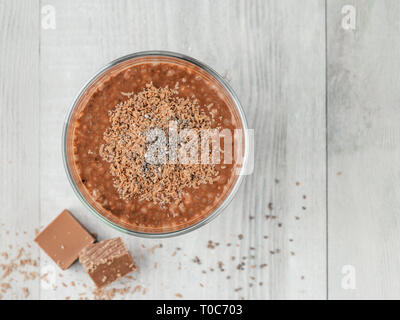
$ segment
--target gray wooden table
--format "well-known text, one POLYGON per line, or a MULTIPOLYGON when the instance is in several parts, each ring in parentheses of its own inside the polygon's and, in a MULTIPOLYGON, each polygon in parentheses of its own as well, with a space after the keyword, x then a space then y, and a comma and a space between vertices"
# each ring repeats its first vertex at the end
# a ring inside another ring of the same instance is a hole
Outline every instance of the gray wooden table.
POLYGON ((400 133, 399 129, 400 79, 400 4, 398 0, 374 1, 360 0, 200 1, 196 0, 150 1, 22 1, 0 0, 0 298, 57 299, 96 299, 90 280, 79 264, 62 273, 32 241, 37 231, 52 220, 62 209, 67 208, 102 239, 117 236, 123 237, 140 268, 138 272, 112 286, 107 294, 122 299, 218 299, 281 299, 400 298, 400 206, 399 187, 400 133), (65 115, 75 95, 88 78, 109 61, 126 54, 149 49, 171 50, 193 56, 214 68, 230 82, 243 103, 250 127, 255 130, 255 172, 248 176, 230 207, 212 223, 187 235, 165 240, 150 240, 125 236, 106 226, 87 211, 75 196, 65 176, 61 154, 61 133, 65 115))

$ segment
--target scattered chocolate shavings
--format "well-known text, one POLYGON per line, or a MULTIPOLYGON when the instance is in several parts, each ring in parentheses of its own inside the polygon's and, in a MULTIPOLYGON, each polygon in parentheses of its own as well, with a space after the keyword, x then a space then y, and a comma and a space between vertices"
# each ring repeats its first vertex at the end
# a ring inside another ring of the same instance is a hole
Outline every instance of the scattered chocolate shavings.
POLYGON ((140 285, 138 285, 134 287, 131 293, 134 294, 137 292, 140 292, 142 288, 142 286, 140 285))
POLYGON ((161 248, 162 248, 162 244, 160 242, 160 244, 153 246, 151 249, 152 254, 154 254, 156 249, 161 248))
POLYGON ((238 270, 244 270, 245 262, 242 262, 238 264, 236 268, 238 270))
POLYGON ((0 283, 0 288, 2 293, 4 294, 8 291, 7 290, 11 289, 11 285, 8 283, 0 283))
POLYGON ((121 92, 121 95, 125 96, 129 98, 135 93, 133 92, 121 92))
POLYGON ((16 257, 16 259, 22 258, 21 257, 24 252, 24 248, 20 248, 18 251, 18 253, 16 257))
MULTIPOLYGON (((96 300, 110 300, 114 299, 117 295, 123 296, 128 294, 131 290, 131 287, 125 287, 121 288, 116 288, 104 289, 106 288, 100 289, 96 289, 93 291, 93 295, 96 300)), ((86 300, 89 298, 85 297, 80 298, 86 300)), ((86 293, 80 293, 83 295, 86 293)))
MULTIPOLYGON (((10 253, 6 252, 3 252, 0 257, 0 292, 1 297, 7 298, 7 293, 12 287, 10 283, 11 282, 16 280, 15 276, 24 276, 21 280, 26 282, 35 280, 38 276, 38 272, 31 270, 38 265, 37 261, 30 257, 30 252, 23 247, 17 247, 17 253, 14 258, 10 258, 10 253)), ((26 299, 29 295, 29 291, 26 287, 22 288, 26 299)), ((12 250, 13 246, 8 244, 8 249, 12 250)))
POLYGON ((192 261, 195 263, 199 264, 200 266, 201 262, 201 261, 197 255, 192 261))
POLYGON ((209 240, 208 243, 207 248, 212 249, 214 249, 216 245, 215 244, 212 240, 209 240))
MULTIPOLYGON (((171 121, 176 124, 177 137, 182 130, 191 129, 200 135, 200 130, 211 129, 212 119, 201 110, 196 99, 190 100, 178 96, 178 91, 167 87, 157 89, 150 81, 144 89, 126 100, 116 105, 114 110, 109 111, 110 126, 104 133, 103 138, 105 143, 100 146, 99 153, 103 160, 110 163, 110 171, 113 176, 113 181, 121 199, 135 198, 155 203, 163 207, 173 201, 177 206, 181 201, 187 188, 197 188, 203 184, 211 184, 219 179, 219 173, 215 168, 215 164, 204 164, 196 163, 184 164, 174 160, 175 156, 168 160, 166 156, 171 157, 169 147, 170 139, 167 139, 171 121), (162 148, 152 155, 147 151, 150 144, 158 140, 162 139, 160 144, 162 148)), ((186 141, 177 141, 173 146, 177 145, 176 155, 186 153, 188 147, 186 141)))
POLYGON ((30 294, 29 291, 29 289, 25 287, 21 290, 23 290, 25 300, 30 294))

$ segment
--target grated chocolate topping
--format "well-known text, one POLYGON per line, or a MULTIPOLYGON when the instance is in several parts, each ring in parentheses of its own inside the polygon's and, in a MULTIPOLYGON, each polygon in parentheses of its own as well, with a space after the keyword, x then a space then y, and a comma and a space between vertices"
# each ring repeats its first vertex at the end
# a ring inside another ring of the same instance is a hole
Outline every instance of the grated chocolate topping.
MULTIPOLYGON (((113 177, 113 183, 121 199, 127 200, 134 198, 155 203, 162 207, 172 202, 179 204, 184 195, 186 187, 196 189, 203 184, 211 184, 218 179, 219 173, 214 164, 203 164, 198 161, 194 163, 179 163, 183 161, 169 161, 173 158, 170 149, 172 143, 177 146, 177 155, 183 151, 187 152, 189 143, 185 141, 174 141, 171 137, 171 121, 175 124, 176 136, 183 130, 187 129, 194 130, 200 138, 200 131, 211 129, 212 118, 201 111, 197 99, 182 98, 178 96, 178 86, 172 89, 167 86, 156 88, 151 81, 139 93, 126 95, 127 99, 116 105, 114 109, 109 111, 109 118, 110 126, 103 134, 104 143, 99 146, 99 153, 102 159, 110 163, 110 171, 113 177), (165 149, 161 148, 153 154, 146 152, 150 144, 158 140, 159 146, 166 146, 165 149)), ((196 149, 200 150, 199 143, 196 149)))

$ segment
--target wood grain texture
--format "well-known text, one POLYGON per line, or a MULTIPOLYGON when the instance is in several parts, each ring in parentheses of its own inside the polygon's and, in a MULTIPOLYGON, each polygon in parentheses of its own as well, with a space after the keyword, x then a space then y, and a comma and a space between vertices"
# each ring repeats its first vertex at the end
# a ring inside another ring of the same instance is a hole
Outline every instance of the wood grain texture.
POLYGON ((34 234, 34 228, 39 226, 39 92, 38 88, 39 72, 39 48, 38 1, 0 1, 0 149, 0 266, 0 299, 23 299, 25 295, 23 287, 30 292, 29 298, 39 297, 39 288, 38 283, 29 272, 38 273, 39 267, 28 263, 24 266, 20 265, 20 260, 30 258, 38 263, 39 250, 35 247, 30 247, 34 234), (24 281, 25 276, 30 279, 24 281))
POLYGON ((399 208, 399 169, 398 162, 400 155, 399 135, 400 67, 399 53, 400 27, 399 23, 400 5, 399 1, 328 1, 328 67, 329 173, 328 199, 329 207, 329 297, 333 299, 365 298, 388 299, 400 298, 400 285, 398 280, 400 275, 399 208), (356 30, 345 30, 341 28, 341 8, 346 4, 354 5, 357 13, 356 30), (354 290, 345 290, 341 284, 344 276, 341 272, 344 265, 350 265, 355 268, 356 286, 354 290))
MULTIPOLYGON (((162 240, 147 240, 123 236, 141 271, 134 274, 136 280, 124 279, 111 288, 131 288, 128 294, 116 294, 117 299, 177 298, 218 299, 326 298, 327 291, 330 298, 399 298, 398 189, 399 130, 397 106, 399 102, 399 2, 394 0, 376 1, 339 0, 327 1, 325 22, 325 1, 189 1, 100 1, 0 1, 0 208, 0 255, 0 265, 6 266, 24 249, 21 258, 37 259, 40 250, 32 242, 35 228, 46 225, 63 209, 67 208, 102 239, 121 235, 90 215, 73 193, 64 173, 61 156, 61 130, 65 115, 75 95, 87 79, 106 63, 124 54, 151 49, 171 50, 190 55, 206 63, 223 75, 231 84, 243 103, 250 127, 255 129, 256 147, 254 174, 247 177, 234 201, 219 218, 199 230, 178 238, 162 240), (52 5, 56 11, 56 30, 39 30, 40 9, 45 5, 52 5), (341 29, 342 7, 351 4, 357 9, 356 31, 341 29), (344 290, 342 268, 346 265, 354 266, 356 273, 356 290, 344 290), (328 104, 328 181, 325 180, 325 97, 328 104), (327 29, 327 75, 325 71, 325 25, 327 29), (219 244, 213 249, 207 247, 209 240, 219 244), (236 270, 240 261, 245 262, 244 270, 236 270), (326 226, 326 200, 330 218, 326 226), (202 264, 192 262, 197 255, 202 264), (325 94, 325 75, 327 79, 327 98, 325 94)), ((0 284, 11 282, 9 290, 0 289, 0 298, 24 299, 24 286, 30 290, 29 298, 56 299, 96 298, 90 280, 78 263, 63 273, 41 252, 41 267, 28 265, 0 280, 0 284), (40 272, 45 279, 23 280, 29 272, 40 272)))
MULTIPOLYGON (((296 1, 259 1, 250 3, 243 1, 67 1, 45 1, 57 10, 57 26, 55 30, 41 30, 41 193, 42 223, 46 224, 66 206, 91 230, 96 231, 101 239, 121 235, 95 219, 74 196, 63 171, 60 149, 61 129, 65 114, 74 96, 86 80, 98 69, 113 59, 129 53, 150 49, 161 49, 175 51, 190 55, 210 65, 229 80, 243 103, 250 127, 255 129, 256 143, 255 172, 247 177, 235 200, 217 220, 195 232, 178 238, 154 241, 123 236, 140 267, 133 282, 122 282, 114 287, 137 286, 146 287, 146 295, 138 292, 117 297, 138 299, 161 298, 177 298, 177 292, 185 298, 201 299, 280 298, 326 298, 325 227, 325 188, 324 24, 324 1, 309 1, 305 7, 296 1), (207 247, 209 239, 219 244, 214 250, 207 247), (236 270, 241 261, 245 262, 244 270, 236 270), (192 261, 197 255, 201 261, 200 266, 192 261), (223 272, 218 266, 219 261, 223 263, 223 272), (277 216, 267 220, 266 215, 277 216), (271 201, 273 210, 267 208, 271 201), (160 248, 151 250, 161 244, 160 248)), ((62 285, 66 278, 75 280, 77 286, 91 285, 79 264, 59 277, 55 276, 57 290, 42 290, 42 298, 79 298, 78 291, 62 285)), ((42 255, 43 265, 51 265, 51 261, 42 255)), ((81 289, 91 298, 91 288, 81 289)))
MULTIPOLYGON (((117 294, 115 298, 130 299, 170 298, 223 299, 326 298, 325 127, 325 35, 324 0, 307 1, 306 6, 294 0, 278 1, 136 1, 50 1, 30 2, 31 7, 21 13, 26 4, 8 1, 0 2, 1 26, 1 131, 1 142, 8 154, 14 154, 17 168, 5 170, 9 158, 1 154, 2 177, 6 177, 1 186, 1 204, 7 209, 1 219, 11 229, 26 225, 31 234, 36 227, 47 225, 62 209, 67 208, 89 229, 104 239, 121 235, 92 216, 74 195, 63 169, 61 153, 61 131, 66 113, 75 95, 90 76, 111 60, 129 53, 152 49, 177 51, 194 57, 208 64, 229 81, 242 101, 250 127, 255 129, 256 148, 254 173, 248 176, 231 205, 212 223, 192 233, 172 239, 158 240, 141 239, 122 235, 140 270, 134 274, 135 280, 125 278, 111 288, 130 288, 129 294, 117 294), (44 5, 52 5, 56 13, 56 29, 40 29, 40 43, 33 34, 38 26, 37 17, 44 5), (12 82, 4 83, 3 69, 16 74, 12 82), (18 108, 3 108, 4 101, 13 103, 18 108), (11 51, 5 50, 3 44, 16 47, 11 51), (29 151, 30 159, 21 154, 21 150, 29 151), (236 269, 240 261, 245 263, 243 270, 236 269), (31 179, 24 184, 20 182, 26 175, 31 179), (23 99, 17 92, 25 90, 26 95, 23 99), (22 102, 29 98, 29 110, 22 102), (26 195, 22 201, 17 196, 19 192, 26 195), (194 257, 199 257, 201 264, 193 263, 194 257), (40 68, 37 63, 40 44, 40 68), (26 73, 21 83, 21 73, 24 69, 26 73), (215 248, 207 247, 210 240, 215 248), (2 28, 5 21, 10 28, 2 28), (27 217, 27 209, 33 212, 27 217)), ((94 298, 92 282, 78 263, 63 273, 42 251, 40 272, 44 279, 36 281, 30 297, 43 299, 94 298)), ((8 291, 11 298, 21 298, 20 282, 8 291)), ((30 252, 37 254, 38 248, 33 246, 30 252)), ((7 235, 9 241, 15 240, 7 235)))

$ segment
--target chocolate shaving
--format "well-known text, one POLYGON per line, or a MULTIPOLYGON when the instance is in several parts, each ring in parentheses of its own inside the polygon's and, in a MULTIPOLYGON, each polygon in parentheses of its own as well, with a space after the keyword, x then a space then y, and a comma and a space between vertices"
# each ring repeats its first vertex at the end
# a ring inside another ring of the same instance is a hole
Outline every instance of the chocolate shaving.
MULTIPOLYGON (((99 153, 103 160, 109 162, 114 185, 121 199, 137 198, 158 204, 162 207, 172 202, 178 205, 185 194, 185 189, 190 188, 198 189, 201 184, 211 184, 218 179, 219 172, 215 168, 215 164, 200 164, 200 159, 195 163, 180 163, 179 158, 175 162, 170 152, 171 134, 168 139, 171 120, 176 124, 176 134, 178 138, 181 131, 187 129, 194 130, 200 138, 200 130, 211 129, 212 119, 201 110, 196 99, 183 98, 178 96, 178 91, 168 87, 156 88, 150 81, 143 90, 131 96, 126 100, 116 105, 114 110, 109 111, 110 126, 104 133, 103 138, 105 143, 99 147, 99 153), (155 142, 161 136, 167 137, 159 143, 166 146, 165 150, 161 149, 155 156, 151 157, 147 151, 150 144, 155 142), (169 159, 161 162, 160 159, 169 159)), ((175 155, 179 156, 180 152, 191 153, 187 149, 189 145, 188 141, 172 141, 177 147, 175 155)))

